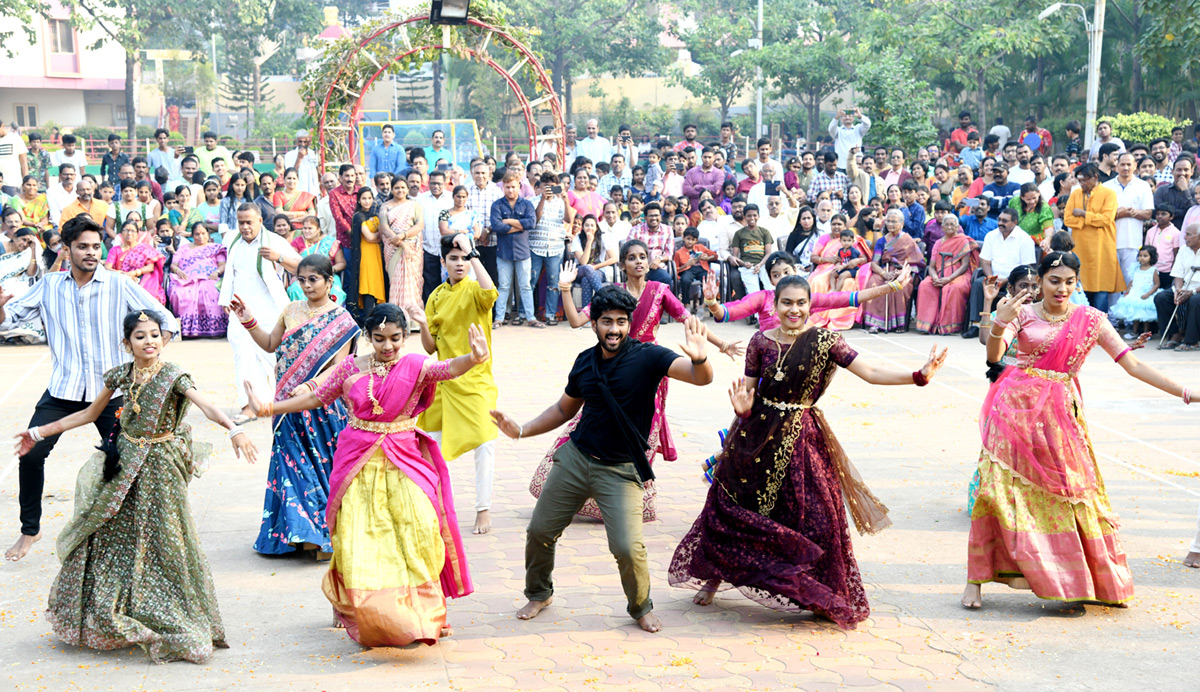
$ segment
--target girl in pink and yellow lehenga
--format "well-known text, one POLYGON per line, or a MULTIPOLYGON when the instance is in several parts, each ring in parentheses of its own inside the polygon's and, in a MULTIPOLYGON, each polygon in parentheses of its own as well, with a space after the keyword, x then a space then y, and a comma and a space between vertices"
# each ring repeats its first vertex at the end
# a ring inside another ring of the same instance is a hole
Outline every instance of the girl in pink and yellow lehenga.
POLYGON ((1090 351, 1098 344, 1131 376, 1187 402, 1191 393, 1135 357, 1102 313, 1090 307, 1074 305, 1069 301, 1078 281, 1079 260, 1074 254, 1053 252, 1043 258, 1038 269, 1042 301, 1025 306, 1026 291, 1001 300, 988 340, 988 361, 998 362, 1013 338, 1017 340, 1016 366, 1008 368, 987 393, 980 420, 983 447, 979 461, 980 489, 971 515, 967 583, 961 603, 968 608, 981 607, 981 584, 994 581, 1032 590, 1039 598, 1061 601, 1094 601, 1114 605, 1125 604, 1133 595, 1132 577, 1117 532, 1118 523, 1107 496, 1084 420, 1078 372, 1090 351))
MULTIPOLYGON (((430 644, 449 634, 445 597, 462 598, 473 591, 453 501, 447 466, 435 441, 416 427, 417 416, 433 402, 437 382, 455 378, 489 358, 486 338, 476 325, 470 326, 470 354, 444 361, 401 352, 407 331, 406 316, 396 305, 382 304, 375 307, 364 323, 374 352, 368 356, 348 356, 315 386, 315 391, 264 406, 251 397, 261 416, 326 407, 340 397, 346 402, 350 422, 338 438, 331 475, 327 515, 333 553, 322 587, 333 606, 337 625, 345 627, 350 636, 364 646, 404 646, 414 642, 430 644)), ((413 318, 423 321, 424 313, 417 309, 413 318)))

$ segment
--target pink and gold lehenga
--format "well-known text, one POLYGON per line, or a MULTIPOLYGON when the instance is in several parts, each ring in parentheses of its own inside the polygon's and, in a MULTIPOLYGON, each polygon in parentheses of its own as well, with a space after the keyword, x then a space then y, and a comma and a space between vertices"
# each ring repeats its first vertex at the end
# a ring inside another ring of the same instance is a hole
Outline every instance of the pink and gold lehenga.
POLYGON ((1008 329, 1008 338, 1017 338, 1017 365, 1007 369, 987 395, 980 420, 983 447, 979 460, 980 490, 971 515, 967 578, 969 583, 1003 582, 1017 588, 1030 588, 1040 598, 1062 601, 1096 601, 1113 604, 1126 603, 1133 595, 1132 577, 1117 533, 1118 519, 1110 505, 1089 438, 1077 374, 1088 354, 1098 344, 1117 362, 1130 351, 1101 312, 1086 306, 1075 307, 1064 320, 1052 323, 1041 318, 1033 306, 1024 306, 1008 329))
POLYGON ((437 382, 452 378, 446 361, 435 361, 419 354, 405 355, 383 376, 360 372, 352 355, 343 360, 316 394, 327 406, 341 396, 347 405, 350 423, 340 434, 334 456, 327 513, 333 556, 321 587, 350 636, 364 646, 404 646, 413 642, 436 643, 446 622, 446 597, 461 598, 473 591, 457 521, 447 467, 436 443, 416 426, 417 416, 433 402, 437 382))

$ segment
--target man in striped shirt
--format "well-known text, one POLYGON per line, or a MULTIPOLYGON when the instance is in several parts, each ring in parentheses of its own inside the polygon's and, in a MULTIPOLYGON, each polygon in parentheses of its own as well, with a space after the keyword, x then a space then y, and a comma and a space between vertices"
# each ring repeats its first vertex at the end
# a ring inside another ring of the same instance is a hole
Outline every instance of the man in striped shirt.
MULTIPOLYGON (((178 332, 178 323, 172 315, 135 281, 124 275, 106 270, 100 263, 103 229, 88 215, 78 215, 62 226, 62 239, 69 252, 71 271, 49 273, 18 300, 0 290, 0 330, 11 324, 42 318, 53 362, 50 384, 37 404, 29 427, 40 426, 87 408, 104 386, 102 377, 106 371, 131 360, 122 349, 122 321, 130 311, 154 312, 166 319, 165 339, 178 332)), ((41 499, 44 482, 44 462, 59 438, 53 435, 37 443, 29 453, 19 459, 21 537, 4 555, 13 562, 24 557, 40 536, 41 499)), ((113 397, 95 424, 102 437, 110 435, 123 398, 113 397)))

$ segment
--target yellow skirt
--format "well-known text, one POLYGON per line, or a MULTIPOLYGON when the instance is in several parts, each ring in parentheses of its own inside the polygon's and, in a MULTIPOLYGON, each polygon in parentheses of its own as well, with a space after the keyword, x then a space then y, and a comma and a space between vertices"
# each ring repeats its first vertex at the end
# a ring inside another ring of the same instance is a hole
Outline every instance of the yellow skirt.
POLYGON ((377 449, 347 488, 338 512, 335 531, 332 536, 333 557, 321 587, 350 636, 364 646, 404 646, 417 641, 428 644, 436 643, 446 622, 446 605, 439 578, 445 562, 445 546, 441 537, 439 518, 427 495, 377 449))
POLYGON ((359 273, 359 295, 360 307, 362 307, 362 296, 370 295, 376 298, 377 303, 387 302, 384 280, 382 254, 380 244, 362 240, 360 244, 359 273))

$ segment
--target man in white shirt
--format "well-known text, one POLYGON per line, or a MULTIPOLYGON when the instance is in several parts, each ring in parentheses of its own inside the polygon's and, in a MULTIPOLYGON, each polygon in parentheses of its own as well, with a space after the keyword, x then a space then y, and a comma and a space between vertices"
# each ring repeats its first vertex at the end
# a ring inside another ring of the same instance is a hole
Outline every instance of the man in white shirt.
POLYGON ((65 163, 70 163, 82 174, 87 164, 87 159, 83 152, 77 149, 78 139, 72 134, 64 134, 61 140, 64 149, 51 153, 51 166, 60 166, 65 163))
POLYGON ((593 164, 610 161, 613 153, 613 148, 610 141, 606 138, 599 136, 598 121, 595 119, 591 119, 586 122, 587 137, 578 141, 575 152, 576 156, 587 157, 593 164))
POLYGON ((758 225, 770 231, 774 240, 778 242, 781 237, 786 237, 794 229, 799 211, 799 206, 795 192, 781 185, 778 189, 778 194, 767 197, 767 213, 759 218, 758 225))
POLYGON ((60 219, 62 210, 72 203, 77 198, 76 183, 78 175, 75 166, 69 163, 65 163, 59 166, 58 184, 54 184, 49 187, 46 194, 48 203, 50 220, 56 226, 60 225, 60 219))
POLYGON ((1026 183, 1035 182, 1036 175, 1030 167, 1032 152, 1029 146, 1023 143, 1018 146, 1016 155, 1018 165, 1011 167, 1008 171, 1008 182, 1023 185, 1026 183))
POLYGON ((170 132, 162 127, 155 131, 154 137, 158 146, 147 155, 147 159, 151 173, 156 172, 158 168, 165 168, 169 177, 165 191, 171 191, 182 182, 181 173, 182 175, 181 165, 183 153, 182 147, 172 148, 168 146, 170 132))
POLYGON ((311 143, 311 136, 308 130, 298 130, 295 135, 295 147, 284 154, 284 162, 285 168, 296 168, 299 177, 298 184, 299 189, 313 195, 320 195, 320 183, 319 160, 317 154, 310 149, 311 143))
POLYGON ((289 272, 295 273, 301 258, 284 238, 272 232, 264 232, 260 208, 252 202, 245 202, 237 210, 238 233, 230 233, 225 241, 228 255, 218 303, 229 312, 228 340, 234 354, 234 381, 236 405, 242 410, 235 422, 244 422, 257 417, 257 412, 250 407, 244 384, 248 383, 260 398, 270 401, 275 391, 275 355, 259 347, 231 307, 235 297, 248 308, 254 320, 266 331, 273 329, 288 301, 286 289, 277 269, 276 262, 289 272))
MULTIPOLYGON (((1137 256, 1144 239, 1144 222, 1152 218, 1154 211, 1154 192, 1150 185, 1135 175, 1136 164, 1133 154, 1126 152, 1119 156, 1117 166, 1117 176, 1102 184, 1117 193, 1116 223, 1116 244, 1119 263, 1127 286, 1132 284, 1134 273, 1138 267, 1137 256)), ((1123 293, 1110 294, 1110 305, 1115 304, 1123 293)))
POLYGON ((831 220, 834 213, 833 204, 830 200, 822 200, 816 204, 816 227, 821 234, 826 234, 831 232, 831 220))
POLYGON ((324 236, 336 235, 336 226, 330 205, 329 192, 339 185, 338 177, 333 172, 326 172, 321 178, 321 193, 317 205, 317 215, 320 222, 321 231, 324 236))
POLYGON ((962 334, 965 339, 978 338, 980 314, 986 309, 990 311, 994 306, 984 306, 983 285, 988 276, 998 276, 1002 283, 1013 269, 1021 265, 1034 264, 1037 260, 1035 246, 1031 236, 1017 228, 1016 211, 1006 207, 999 212, 996 229, 988 232, 985 237, 980 255, 980 267, 974 275, 970 296, 968 314, 971 326, 962 334))
POLYGON ((9 123, 0 118, 0 171, 6 184, 17 189, 21 187, 24 176, 28 174, 28 149, 20 135, 9 127, 9 123))
POLYGON ((560 171, 569 172, 574 161, 578 155, 578 150, 577 127, 574 123, 570 123, 565 126, 564 135, 565 157, 561 164, 560 171))
POLYGON ((417 201, 421 208, 424 222, 422 234, 423 260, 423 290, 422 303, 427 302, 431 293, 442 283, 441 244, 442 234, 439 221, 441 212, 451 209, 454 205, 452 193, 445 184, 445 172, 434 170, 429 173, 428 184, 429 190, 418 195, 417 201))
MULTIPOLYGON (((1194 223, 1185 228, 1184 244, 1179 247, 1171 273, 1173 284, 1156 294, 1154 298, 1159 324, 1168 338, 1165 347, 1176 348, 1182 343, 1193 347, 1200 342, 1200 224, 1194 223), (1170 328, 1165 327, 1170 322, 1170 328)), ((1198 535, 1197 546, 1192 548, 1192 552, 1200 551, 1200 535, 1198 535)))
POLYGON ((763 177, 782 183, 784 179, 784 171, 782 166, 778 161, 771 158, 773 147, 771 140, 767 137, 762 137, 756 142, 757 150, 757 162, 761 173, 763 168, 769 163, 773 165, 773 175, 768 178, 764 173, 763 177))
POLYGON ((995 125, 990 129, 988 134, 997 136, 999 139, 999 146, 1001 150, 1012 136, 1011 130, 1003 122, 1003 118, 998 117, 995 121, 995 125))
POLYGON ((834 140, 834 147, 838 160, 838 170, 847 171, 851 148, 861 148, 863 139, 871 127, 871 120, 861 113, 861 109, 856 108, 852 111, 839 110, 837 117, 831 120, 828 128, 830 135, 834 140), (858 123, 854 124, 855 117, 859 119, 858 123))

